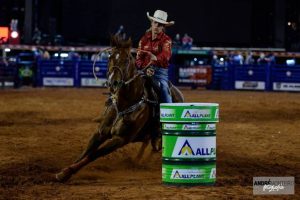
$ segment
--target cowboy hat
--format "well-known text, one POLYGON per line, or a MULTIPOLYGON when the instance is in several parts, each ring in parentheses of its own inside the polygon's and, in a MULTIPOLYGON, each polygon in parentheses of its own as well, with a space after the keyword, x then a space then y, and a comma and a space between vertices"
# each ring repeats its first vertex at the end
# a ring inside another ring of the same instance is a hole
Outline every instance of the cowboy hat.
POLYGON ((147 12, 147 16, 149 19, 165 25, 168 26, 174 25, 175 22, 173 21, 167 22, 167 18, 168 16, 167 12, 160 10, 156 10, 154 13, 153 17, 149 15, 149 12, 147 12))

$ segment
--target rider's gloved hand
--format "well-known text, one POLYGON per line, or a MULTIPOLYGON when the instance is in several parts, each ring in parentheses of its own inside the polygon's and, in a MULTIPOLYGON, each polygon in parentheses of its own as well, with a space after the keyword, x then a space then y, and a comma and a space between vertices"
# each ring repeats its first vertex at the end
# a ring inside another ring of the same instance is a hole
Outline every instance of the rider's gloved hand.
POLYGON ((155 71, 152 67, 148 67, 146 70, 146 71, 147 76, 151 76, 150 77, 154 75, 155 71))

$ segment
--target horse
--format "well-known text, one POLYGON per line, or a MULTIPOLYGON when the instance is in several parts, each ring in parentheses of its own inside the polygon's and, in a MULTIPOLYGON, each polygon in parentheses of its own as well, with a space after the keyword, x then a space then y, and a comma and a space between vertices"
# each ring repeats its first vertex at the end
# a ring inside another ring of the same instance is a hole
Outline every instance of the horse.
MULTIPOLYGON (((150 88, 145 86, 147 82, 143 73, 136 68, 134 59, 131 53, 131 49, 132 43, 130 39, 126 40, 121 40, 117 37, 111 37, 111 54, 108 61, 107 80, 107 85, 110 95, 108 102, 102 115, 102 119, 99 123, 97 131, 91 137, 85 150, 74 163, 55 174, 55 179, 60 182, 64 182, 71 178, 72 175, 76 173, 82 168, 91 162, 116 150, 130 143, 137 142, 142 142, 142 146, 138 154, 137 158, 141 158, 145 149, 151 140, 153 149, 157 151, 161 150, 161 135, 159 134, 159 118, 155 117, 155 106, 156 102, 150 88)), ((183 102, 183 95, 176 87, 170 84, 170 90, 173 102, 183 102)))

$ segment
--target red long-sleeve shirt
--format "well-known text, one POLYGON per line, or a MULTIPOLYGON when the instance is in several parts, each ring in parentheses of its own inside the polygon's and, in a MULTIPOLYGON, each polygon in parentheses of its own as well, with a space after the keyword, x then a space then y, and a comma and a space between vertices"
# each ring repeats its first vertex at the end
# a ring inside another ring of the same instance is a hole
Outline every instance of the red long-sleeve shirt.
MULTIPOLYGON (((170 37, 163 32, 159 33, 156 38, 156 39, 152 40, 152 35, 151 31, 148 31, 141 39, 139 43, 139 47, 137 48, 144 50, 149 51, 157 57, 157 61, 152 61, 152 65, 164 68, 167 68, 169 65, 169 61, 171 57, 172 54, 171 49, 171 44, 172 42, 170 37)), ((138 68, 142 68, 146 66, 149 64, 151 56, 146 52, 138 51, 137 50, 136 63, 136 64, 138 68)))

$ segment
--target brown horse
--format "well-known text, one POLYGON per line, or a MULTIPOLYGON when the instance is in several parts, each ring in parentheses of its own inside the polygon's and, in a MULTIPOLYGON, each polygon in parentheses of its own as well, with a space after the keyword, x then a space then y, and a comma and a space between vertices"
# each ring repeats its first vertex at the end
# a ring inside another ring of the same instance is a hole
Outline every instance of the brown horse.
MULTIPOLYGON (((140 159, 146 146, 152 140, 152 145, 155 150, 161 150, 161 140, 154 140, 161 137, 155 133, 159 132, 159 121, 154 117, 155 113, 153 95, 151 95, 150 88, 145 87, 145 79, 141 73, 139 73, 135 66, 135 60, 131 54, 131 40, 126 41, 122 41, 115 37, 113 37, 111 42, 112 46, 112 50, 108 65, 108 88, 110 92, 110 98, 102 115, 102 119, 99 124, 98 129, 92 136, 86 149, 81 155, 78 160, 71 165, 55 175, 56 180, 62 182, 66 181, 76 172, 89 163, 102 156, 104 156, 129 143, 136 142, 144 142, 138 156, 140 159)), ((174 102, 183 102, 183 97, 181 93, 176 87, 171 85, 170 89, 172 96, 174 102)))

